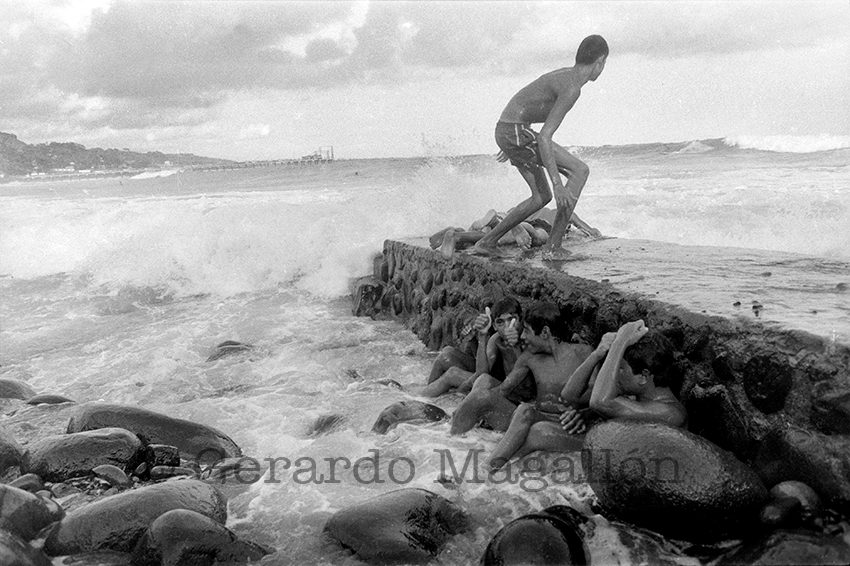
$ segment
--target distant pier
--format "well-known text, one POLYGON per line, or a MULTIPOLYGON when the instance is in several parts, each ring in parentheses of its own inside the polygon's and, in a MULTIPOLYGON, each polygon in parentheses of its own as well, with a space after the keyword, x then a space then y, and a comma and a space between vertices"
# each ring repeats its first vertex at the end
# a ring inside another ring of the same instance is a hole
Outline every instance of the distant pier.
POLYGON ((334 151, 333 146, 322 146, 314 152, 296 159, 263 160, 211 165, 200 165, 192 167, 192 170, 200 171, 223 170, 262 167, 285 166, 300 166, 322 164, 334 161, 334 151))

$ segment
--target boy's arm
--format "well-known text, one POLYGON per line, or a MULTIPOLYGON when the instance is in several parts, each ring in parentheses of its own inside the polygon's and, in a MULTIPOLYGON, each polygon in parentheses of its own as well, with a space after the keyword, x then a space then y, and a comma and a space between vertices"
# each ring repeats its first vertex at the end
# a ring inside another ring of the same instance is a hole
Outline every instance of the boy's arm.
POLYGON ((505 397, 507 397, 515 387, 519 385, 528 375, 530 371, 527 363, 531 355, 524 351, 518 358, 511 372, 505 379, 496 389, 498 393, 505 397))
POLYGON ((659 422, 674 426, 681 426, 685 421, 686 415, 679 404, 654 401, 637 401, 624 397, 617 397, 592 407, 597 413, 607 418, 625 417, 648 422, 659 422))
POLYGON ((588 389, 589 383, 593 374, 599 371, 599 365, 605 360, 608 349, 615 335, 612 333, 607 333, 600 342, 599 346, 594 350, 590 354, 574 372, 568 379, 561 391, 560 397, 563 402, 569 404, 588 402, 590 389, 588 389))
POLYGON ((576 202, 568 203, 568 195, 561 179, 558 169, 553 146, 553 135, 561 124, 565 116, 579 98, 580 89, 570 86, 559 93, 557 100, 548 115, 538 137, 538 146, 542 162, 552 182, 552 188, 558 208, 569 207, 569 211, 573 209, 576 202))
POLYGON ((598 375, 591 394, 590 407, 595 411, 607 417, 617 416, 610 412, 612 408, 611 402, 619 396, 619 387, 617 381, 623 359, 624 353, 627 347, 637 342, 648 330, 641 319, 634 322, 624 324, 618 331, 612 343, 598 375))

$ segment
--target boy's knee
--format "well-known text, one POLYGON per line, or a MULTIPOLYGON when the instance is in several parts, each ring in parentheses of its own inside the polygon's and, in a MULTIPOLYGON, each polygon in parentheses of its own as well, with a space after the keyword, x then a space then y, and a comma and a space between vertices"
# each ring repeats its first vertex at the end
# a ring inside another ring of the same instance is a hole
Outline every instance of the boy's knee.
POLYGON ((533 423, 536 419, 536 413, 537 411, 534 405, 529 403, 524 403, 518 406, 514 414, 516 419, 524 423, 533 423))

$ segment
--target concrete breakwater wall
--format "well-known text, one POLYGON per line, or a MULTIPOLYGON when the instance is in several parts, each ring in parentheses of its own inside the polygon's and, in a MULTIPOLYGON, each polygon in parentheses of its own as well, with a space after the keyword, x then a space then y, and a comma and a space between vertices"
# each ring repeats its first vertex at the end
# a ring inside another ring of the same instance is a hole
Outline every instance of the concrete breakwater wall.
POLYGON ((772 327, 753 320, 708 315, 638 293, 623 291, 608 283, 577 277, 533 262, 513 260, 493 261, 480 257, 457 253, 449 260, 425 245, 387 240, 374 265, 374 274, 353 282, 354 314, 379 318, 394 318, 404 322, 433 351, 450 344, 474 352, 475 334, 464 329, 484 305, 506 295, 516 296, 525 307, 535 300, 548 300, 560 305, 569 334, 592 345, 625 322, 642 318, 656 338, 639 345, 656 375, 663 375, 689 411, 689 430, 734 453, 758 472, 768 487, 786 479, 806 482, 834 507, 850 512, 850 347, 803 331, 772 327))

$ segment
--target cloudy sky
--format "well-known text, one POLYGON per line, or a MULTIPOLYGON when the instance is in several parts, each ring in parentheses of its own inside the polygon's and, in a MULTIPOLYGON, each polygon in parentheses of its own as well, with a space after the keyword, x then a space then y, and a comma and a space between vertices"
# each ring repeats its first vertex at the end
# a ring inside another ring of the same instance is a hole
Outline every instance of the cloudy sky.
POLYGON ((586 86, 555 138, 566 146, 675 141, 732 136, 850 136, 850 0, 767 1, 437 2, 336 1, 330 2, 238 1, 0 0, 0 131, 14 133, 24 142, 73 141, 91 147, 190 153, 241 160, 296 157, 333 144, 337 158, 495 153, 491 130, 512 93, 545 72, 573 64, 576 47, 584 36, 597 32, 608 40, 612 54, 600 79, 586 86))

